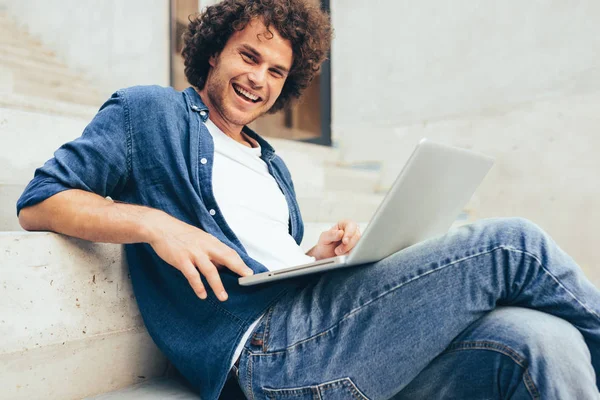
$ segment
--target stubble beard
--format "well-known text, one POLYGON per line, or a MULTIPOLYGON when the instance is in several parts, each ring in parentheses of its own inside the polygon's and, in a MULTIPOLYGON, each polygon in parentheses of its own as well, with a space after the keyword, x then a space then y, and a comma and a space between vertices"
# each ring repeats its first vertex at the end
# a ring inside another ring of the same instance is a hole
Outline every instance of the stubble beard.
POLYGON ((258 109, 254 112, 250 114, 244 113, 248 117, 236 116, 234 112, 230 112, 226 104, 230 83, 220 79, 213 79, 206 83, 207 85, 207 94, 211 104, 215 110, 223 119, 229 123, 240 126, 244 126, 254 121, 269 111, 265 110, 258 109))

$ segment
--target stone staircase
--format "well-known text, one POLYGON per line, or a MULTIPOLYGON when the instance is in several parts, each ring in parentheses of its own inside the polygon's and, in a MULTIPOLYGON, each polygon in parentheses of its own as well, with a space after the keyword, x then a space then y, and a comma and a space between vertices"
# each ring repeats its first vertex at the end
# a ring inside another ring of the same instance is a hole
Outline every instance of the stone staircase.
MULTIPOLYGON (((122 246, 88 242, 48 232, 25 232, 20 228, 16 215, 16 201, 38 166, 44 163, 61 144, 78 137, 104 100, 82 74, 72 71, 38 41, 19 29, 18 25, 0 12, 0 195, 0 280, 4 301, 0 302, 0 382, 2 399, 83 399, 162 399, 167 398, 198 399, 184 384, 170 377, 168 363, 146 332, 133 295, 122 246)), ((338 166, 339 152, 335 149, 277 139, 269 140, 287 163, 293 175, 306 227, 305 239, 301 246, 306 250, 315 243, 320 232, 339 219, 347 218, 367 222, 383 196, 377 192, 379 172, 338 166)))
POLYGON ((0 252, 1 278, 4 300, 0 304, 0 333, 3 339, 0 349, 0 381, 2 385, 2 399, 80 399, 92 395, 118 389, 163 375, 167 368, 167 361, 154 344, 145 329, 134 299, 122 246, 92 243, 51 233, 1 232, 0 237, 0 252))
POLYGON ((45 49, 39 40, 30 36, 26 32, 19 28, 18 24, 4 13, 0 13, 0 71, 2 75, 0 93, 14 93, 35 96, 33 97, 71 102, 77 104, 99 106, 104 99, 99 90, 93 87, 83 74, 71 70, 57 58, 54 53, 45 49))

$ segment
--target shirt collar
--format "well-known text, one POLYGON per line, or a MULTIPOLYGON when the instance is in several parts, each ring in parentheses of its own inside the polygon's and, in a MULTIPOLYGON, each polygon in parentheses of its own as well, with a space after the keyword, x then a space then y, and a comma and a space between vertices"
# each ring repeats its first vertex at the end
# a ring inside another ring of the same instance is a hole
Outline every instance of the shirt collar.
POLYGON ((259 135, 247 126, 244 125, 243 132, 258 142, 261 148, 261 155, 263 159, 269 161, 273 159, 275 155, 275 151, 273 147, 265 140, 259 135))
MULTIPOLYGON (((189 108, 193 111, 198 113, 204 123, 209 117, 209 110, 202 100, 200 96, 193 87, 189 87, 183 91, 187 94, 189 100, 188 103, 189 108)), ((259 143, 261 147, 261 154, 262 158, 269 161, 273 159, 275 155, 275 149, 270 144, 251 129, 244 125, 243 132, 245 133, 259 143)))
POLYGON ((209 117, 209 110, 202 100, 200 96, 197 92, 193 87, 189 87, 183 91, 188 95, 188 107, 193 111, 198 113, 204 123, 209 117))

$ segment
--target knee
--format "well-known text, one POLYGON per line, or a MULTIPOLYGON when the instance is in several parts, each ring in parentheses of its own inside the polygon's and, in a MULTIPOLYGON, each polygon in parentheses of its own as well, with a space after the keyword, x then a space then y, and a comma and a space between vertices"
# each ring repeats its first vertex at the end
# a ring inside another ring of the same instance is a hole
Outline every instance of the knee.
POLYGON ((536 233, 541 231, 540 227, 531 221, 525 218, 519 217, 511 217, 507 218, 499 219, 502 221, 501 226, 508 231, 520 233, 536 233))
POLYGON ((485 337, 494 342, 500 343, 513 353, 516 359, 530 366, 534 365, 539 369, 552 368, 561 364, 561 369, 577 369, 591 365, 591 357, 590 352, 580 332, 572 325, 563 319, 538 311, 524 308, 512 307, 503 307, 495 310, 478 321, 469 334, 480 339, 485 337))
MULTIPOLYGON (((538 311, 527 309, 526 313, 513 309, 511 313, 514 319, 509 326, 515 338, 521 342, 520 350, 529 360, 544 360, 544 363, 561 363, 565 365, 571 364, 574 366, 585 361, 589 364, 591 360, 590 352, 581 333, 570 323, 560 318, 538 311)), ((515 342, 515 348, 519 348, 515 342)))
POLYGON ((499 244, 510 245, 519 248, 531 241, 539 243, 540 240, 546 236, 545 232, 537 225, 531 221, 527 219, 519 217, 512 217, 508 218, 497 218, 484 220, 485 227, 490 230, 492 235, 499 244))
POLYGON ((471 355, 473 365, 485 365, 493 369, 491 377, 501 377, 505 390, 516 382, 526 382, 526 388, 546 394, 541 398, 591 398, 587 393, 597 393, 595 373, 591 363, 590 351, 581 334, 573 325, 559 318, 536 310, 514 307, 501 307, 491 312, 474 323, 458 336, 448 350, 464 349, 469 350, 484 350, 471 355))

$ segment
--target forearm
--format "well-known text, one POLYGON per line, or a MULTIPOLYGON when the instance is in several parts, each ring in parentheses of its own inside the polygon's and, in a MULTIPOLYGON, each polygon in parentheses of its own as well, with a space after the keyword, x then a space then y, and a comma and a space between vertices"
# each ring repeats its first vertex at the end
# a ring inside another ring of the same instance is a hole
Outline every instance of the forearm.
POLYGON ((73 189, 59 193, 33 206, 22 209, 19 215, 19 222, 24 229, 32 231, 51 231, 95 242, 116 243, 122 244, 129 243, 150 242, 154 234, 153 226, 159 226, 159 221, 166 218, 172 218, 165 213, 155 209, 134 205, 114 202, 96 194, 80 190, 73 189))

